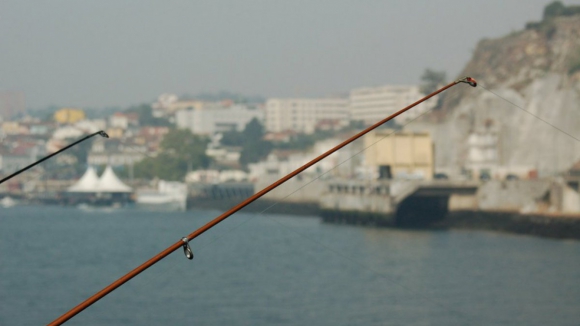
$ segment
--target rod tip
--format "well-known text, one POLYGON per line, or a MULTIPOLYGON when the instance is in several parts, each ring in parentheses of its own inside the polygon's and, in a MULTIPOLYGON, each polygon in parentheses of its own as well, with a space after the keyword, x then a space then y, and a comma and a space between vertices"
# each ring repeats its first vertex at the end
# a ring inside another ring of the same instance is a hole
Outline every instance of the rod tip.
POLYGON ((475 87, 477 86, 477 82, 474 78, 466 76, 456 81, 456 83, 466 83, 473 87, 475 87))
POLYGON ((103 131, 102 130, 98 132, 99 135, 105 138, 109 138, 109 135, 103 131))

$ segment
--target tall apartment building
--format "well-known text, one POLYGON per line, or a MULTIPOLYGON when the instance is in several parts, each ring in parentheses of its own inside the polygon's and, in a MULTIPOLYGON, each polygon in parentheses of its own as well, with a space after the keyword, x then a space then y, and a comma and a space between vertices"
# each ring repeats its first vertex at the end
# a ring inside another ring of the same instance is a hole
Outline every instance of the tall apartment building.
POLYGON ((257 118, 262 124, 264 119, 264 113, 263 109, 257 108, 253 108, 243 105, 239 105, 223 106, 218 103, 204 103, 204 105, 178 111, 175 113, 176 127, 189 129, 192 133, 197 134, 210 135, 217 132, 234 131, 242 131, 245 127, 252 119, 257 118))
MULTIPOLYGON (((362 121, 366 124, 369 125, 381 120, 401 109, 418 100, 424 96, 420 91, 419 86, 410 86, 388 85, 377 87, 369 87, 354 89, 350 92, 350 112, 351 120, 356 121, 362 121)), ((395 119, 397 123, 403 124, 413 119, 436 105, 438 97, 434 97, 399 116, 395 119)))
POLYGON ((319 99, 282 99, 274 98, 268 100, 266 104, 266 130, 272 132, 280 132, 290 130, 309 134, 314 132, 318 124, 325 122, 334 122, 339 126, 346 126, 349 122, 349 114, 348 99, 337 98, 319 99))
POLYGON ((26 110, 25 94, 21 91, 0 91, 0 121, 9 121, 13 117, 18 114, 24 113, 26 110))

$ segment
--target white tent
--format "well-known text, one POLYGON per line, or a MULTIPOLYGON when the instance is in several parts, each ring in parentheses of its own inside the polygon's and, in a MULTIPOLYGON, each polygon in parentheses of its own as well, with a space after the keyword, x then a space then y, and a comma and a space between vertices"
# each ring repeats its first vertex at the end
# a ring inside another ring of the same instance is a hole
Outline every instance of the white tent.
POLYGON ((99 181, 97 174, 94 168, 89 167, 84 174, 75 184, 68 188, 68 192, 97 192, 97 185, 99 181))
POLYGON ((96 187, 95 192, 118 193, 127 193, 132 192, 132 188, 123 183, 116 175, 112 169, 111 166, 107 166, 104 172, 98 181, 96 187))

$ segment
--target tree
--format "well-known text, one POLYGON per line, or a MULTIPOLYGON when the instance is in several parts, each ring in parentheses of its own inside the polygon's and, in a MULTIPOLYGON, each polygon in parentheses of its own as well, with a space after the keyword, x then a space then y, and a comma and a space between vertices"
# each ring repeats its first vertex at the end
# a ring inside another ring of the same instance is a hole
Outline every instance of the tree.
POLYGON ((194 135, 187 129, 172 129, 164 138, 161 143, 161 152, 155 157, 149 157, 142 160, 134 166, 135 177, 150 178, 158 177, 165 180, 176 181, 182 181, 189 169, 204 168, 208 166, 210 162, 210 158, 205 153, 206 147, 209 141, 207 138, 194 135))
POLYGON ((440 85, 444 84, 446 81, 446 73, 443 71, 435 71, 427 68, 421 77, 422 84, 420 88, 421 92, 426 95, 431 93, 438 89, 440 85))
POLYGON ((242 132, 236 131, 227 131, 222 134, 222 138, 220 139, 220 143, 225 146, 243 146, 244 141, 242 132))
POLYGON ((245 141, 252 141, 261 140, 263 137, 265 132, 264 129, 263 125, 260 123, 258 119, 254 118, 245 126, 245 128, 242 133, 245 141))
POLYGON ((254 163, 259 161, 264 158, 269 154, 273 147, 271 143, 267 141, 263 140, 254 141, 245 143, 243 148, 239 159, 240 163, 245 166, 250 163, 254 163))
POLYGON ((240 164, 246 166, 247 164, 257 162, 265 157, 269 154, 273 147, 270 142, 263 140, 264 134, 265 133, 263 125, 255 117, 247 124, 241 134, 241 137, 243 141, 243 148, 240 157, 240 164))
POLYGON ((556 17, 561 16, 570 16, 580 14, 580 6, 566 6, 560 1, 554 1, 546 6, 544 9, 543 18, 545 20, 556 17))
POLYGON ((566 8, 560 1, 554 1, 546 6, 544 9, 543 18, 545 20, 550 18, 559 16, 563 15, 564 12, 566 8))

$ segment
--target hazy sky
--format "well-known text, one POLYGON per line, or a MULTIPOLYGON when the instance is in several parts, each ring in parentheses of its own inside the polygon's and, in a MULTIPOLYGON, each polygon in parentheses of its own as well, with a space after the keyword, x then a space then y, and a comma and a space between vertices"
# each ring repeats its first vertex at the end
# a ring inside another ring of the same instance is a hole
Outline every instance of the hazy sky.
MULTIPOLYGON (((468 61, 478 39, 498 37, 522 28, 527 21, 539 20, 547 0, 487 0, 313 1, 120 1, 116 0, 78 1, 0 1, 0 90, 20 90, 25 92, 28 107, 37 108, 53 104, 80 107, 126 106, 155 99, 162 92, 173 92, 178 94, 225 90, 269 97, 322 96, 345 92, 352 88, 393 83, 417 83, 425 67, 446 71, 453 78, 468 61)), ((569 5, 580 1, 564 1, 569 5)))

